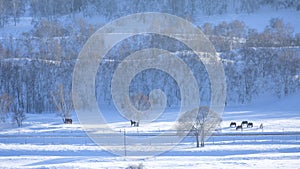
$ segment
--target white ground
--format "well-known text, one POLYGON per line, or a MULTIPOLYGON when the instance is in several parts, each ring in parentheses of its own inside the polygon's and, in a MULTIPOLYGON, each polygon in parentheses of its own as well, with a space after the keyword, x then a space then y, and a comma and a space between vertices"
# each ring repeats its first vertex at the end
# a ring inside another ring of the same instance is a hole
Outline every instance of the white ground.
MULTIPOLYGON (((27 119, 24 123, 24 127, 18 128, 12 124, 2 125, 0 133, 0 168, 125 168, 129 166, 137 166, 141 164, 146 168, 259 168, 299 168, 300 164, 300 113, 299 94, 280 100, 271 100, 263 105, 257 103, 253 105, 226 108, 223 118, 223 122, 221 128, 217 133, 225 135, 221 136, 213 136, 208 139, 205 148, 195 148, 194 137, 188 137, 170 151, 164 153, 158 156, 140 157, 120 157, 105 151, 99 146, 96 145, 86 136, 74 115, 75 124, 69 125, 63 125, 58 117, 53 114, 37 115, 29 114, 27 119), (248 120, 254 122, 254 127, 243 131, 237 131, 233 128, 227 127, 231 121, 241 122, 243 120, 248 120), (262 122, 264 125, 264 130, 257 128, 262 122), (250 134, 264 134, 272 134, 270 135, 247 135, 250 134), (227 134, 238 134, 245 134, 238 136, 227 134)), ((130 133, 145 133, 162 131, 166 129, 167 124, 173 122, 166 119, 173 114, 169 112, 164 115, 162 119, 158 122, 137 128, 129 126, 129 122, 120 122, 112 123, 116 131, 125 129, 130 133)))

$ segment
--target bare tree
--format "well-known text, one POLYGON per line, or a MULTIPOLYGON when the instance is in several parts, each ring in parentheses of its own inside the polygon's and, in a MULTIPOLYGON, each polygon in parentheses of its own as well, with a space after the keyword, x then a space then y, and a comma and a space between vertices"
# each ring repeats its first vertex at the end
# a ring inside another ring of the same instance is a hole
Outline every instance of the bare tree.
POLYGON ((23 3, 19 0, 12 0, 11 4, 12 2, 13 15, 14 25, 16 26, 17 21, 19 18, 18 14, 19 15, 20 15, 19 12, 20 10, 21 12, 20 7, 20 5, 23 3))
POLYGON ((13 111, 12 118, 12 122, 13 122, 17 123, 18 127, 21 127, 23 122, 26 118, 25 112, 24 109, 24 103, 22 98, 21 89, 18 87, 16 87, 17 100, 17 104, 14 107, 12 113, 13 111))
POLYGON ((279 62, 277 68, 279 71, 279 75, 281 75, 276 77, 279 77, 279 85, 277 86, 282 86, 282 88, 284 96, 286 96, 290 94, 295 92, 297 90, 298 86, 299 79, 297 79, 295 78, 299 72, 300 68, 300 62, 299 55, 296 54, 296 52, 290 49, 283 49, 280 53, 279 62))
POLYGON ((24 109, 23 108, 19 108, 13 111, 12 121, 17 123, 18 127, 21 127, 23 122, 26 118, 24 109))
POLYGON ((196 142, 198 148, 201 144, 201 147, 204 147, 204 142, 206 137, 218 126, 221 121, 221 118, 219 114, 211 110, 207 107, 199 107, 185 113, 179 118, 177 126, 176 125, 178 134, 182 134, 186 133, 187 134, 189 133, 194 135, 196 139, 196 142))
POLYGON ((0 122, 4 122, 2 123, 6 122, 7 117, 8 119, 8 114, 9 106, 11 105, 12 101, 11 97, 7 94, 6 93, 1 95, 0 96, 0 122))
MULTIPOLYGON (((134 121, 138 123, 140 122, 140 121, 145 115, 144 111, 150 108, 151 105, 150 104, 149 97, 141 93, 137 93, 139 94, 134 94, 130 96, 130 101, 133 105, 135 109, 129 110, 129 112, 126 112, 126 117, 129 118, 134 121)), ((131 103, 127 103, 128 102, 124 100, 123 105, 123 107, 127 104, 127 105, 131 103)))
POLYGON ((68 94, 65 90, 64 86, 62 85, 58 85, 57 90, 57 91, 52 93, 52 97, 53 101, 56 106, 58 110, 57 115, 62 118, 62 119, 64 123, 66 119, 70 119, 71 117, 72 106, 70 94, 68 94))

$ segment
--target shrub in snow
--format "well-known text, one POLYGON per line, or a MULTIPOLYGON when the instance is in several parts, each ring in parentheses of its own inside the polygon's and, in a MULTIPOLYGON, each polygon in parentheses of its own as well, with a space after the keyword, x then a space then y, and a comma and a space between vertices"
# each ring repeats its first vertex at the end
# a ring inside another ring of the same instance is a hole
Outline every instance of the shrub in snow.
POLYGON ((127 169, 143 169, 144 167, 145 166, 141 163, 138 165, 131 165, 126 168, 127 169))

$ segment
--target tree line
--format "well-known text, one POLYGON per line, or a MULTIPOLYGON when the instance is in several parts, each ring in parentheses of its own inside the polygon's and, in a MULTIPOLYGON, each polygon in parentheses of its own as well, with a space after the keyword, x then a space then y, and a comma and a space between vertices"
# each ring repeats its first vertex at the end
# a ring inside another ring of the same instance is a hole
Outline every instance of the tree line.
POLYGON ((35 22, 45 19, 52 20, 57 20, 63 16, 68 16, 73 17, 77 14, 81 14, 85 17, 91 17, 100 15, 109 20, 117 18, 125 15, 142 12, 161 12, 173 14, 193 21, 197 20, 198 14, 210 15, 232 13, 251 13, 256 11, 265 6, 275 9, 283 9, 288 8, 300 11, 300 2, 292 0, 257 0, 253 1, 241 0, 191 0, 187 1, 165 0, 160 1, 154 0, 155 1, 141 0, 89 0, 0 0, 0 27, 3 27, 8 24, 12 23, 15 25, 19 22, 21 17, 32 17, 35 22))
MULTIPOLYGON (((299 33, 294 33, 291 27, 280 19, 272 19, 264 31, 260 32, 246 27, 243 22, 235 21, 229 23, 223 22, 217 25, 207 24, 202 25, 201 29, 211 40, 223 61, 227 79, 227 103, 248 103, 263 93, 270 93, 275 96, 282 97, 299 91, 299 33)), ((67 92, 71 91, 72 72, 80 49, 91 34, 95 31, 96 27, 79 19, 77 28, 54 21, 46 21, 38 23, 30 32, 25 33, 18 38, 8 37, 2 37, 0 45, 1 60, 0 65, 1 86, 0 91, 14 98, 13 105, 22 105, 25 112, 47 112, 55 110, 55 106, 52 100, 51 92, 55 92, 58 85, 64 85, 67 92)), ((98 99, 104 104, 112 104, 109 86, 113 71, 121 60, 131 52, 147 47, 159 47, 172 51, 187 62, 196 75, 202 97, 209 97, 209 82, 205 81, 207 75, 204 68, 193 59, 189 59, 187 49, 179 43, 174 43, 170 46, 167 38, 151 35, 133 37, 118 45, 111 50, 107 57, 116 62, 103 62, 99 67, 96 89, 98 99), (160 46, 154 46, 156 41, 161 41, 160 46)), ((154 70, 150 70, 137 75, 130 88, 146 95, 153 89, 161 86, 167 92, 168 100, 168 107, 180 103, 180 91, 174 80, 163 72, 158 72, 154 70), (154 84, 150 81, 160 81, 154 84)))
POLYGON ((244 23, 239 21, 234 21, 230 23, 222 22, 218 25, 214 25, 207 23, 202 26, 202 30, 209 38, 214 45, 217 51, 220 52, 220 56, 223 60, 226 76, 227 74, 227 99, 228 103, 232 102, 241 103, 248 103, 258 96, 264 94, 268 93, 278 97, 283 97, 296 92, 299 91, 300 85, 299 73, 300 69, 300 52, 299 48, 300 44, 300 33, 295 33, 292 27, 281 19, 277 18, 273 18, 261 33, 254 29, 246 27, 244 23))

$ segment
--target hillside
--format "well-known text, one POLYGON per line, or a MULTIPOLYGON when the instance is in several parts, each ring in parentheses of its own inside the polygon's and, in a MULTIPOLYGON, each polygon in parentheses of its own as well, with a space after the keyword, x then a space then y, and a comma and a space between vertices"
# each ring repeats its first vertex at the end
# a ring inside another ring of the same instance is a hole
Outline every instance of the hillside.
MULTIPOLYGON (((135 2, 127 2, 117 3, 117 1, 106 2, 78 1, 71 0, 59 3, 47 1, 24 1, 17 16, 4 12, 5 19, 1 28, 1 45, 0 49, 1 59, 0 65, 1 87, 1 95, 7 94, 13 101, 10 111, 20 106, 26 113, 33 113, 52 112, 56 110, 52 95, 57 92, 59 86, 64 86, 65 92, 70 93, 72 84, 72 74, 77 57, 86 40, 100 27, 116 18, 137 12, 167 12, 187 19, 202 29, 213 44, 222 59, 225 71, 227 87, 227 105, 248 104, 267 94, 272 98, 282 98, 299 91, 300 82, 299 75, 300 70, 299 66, 300 26, 296 19, 300 17, 298 9, 299 3, 292 1, 274 1, 248 2, 244 1, 233 3, 229 0, 218 3, 214 0, 210 3, 202 1, 179 2, 163 1, 164 6, 153 2, 146 3, 142 1, 134 5, 135 2), (47 6, 40 8, 41 3, 51 3, 47 6), (71 9, 63 6, 73 5, 71 9), (53 11, 54 7, 60 10, 53 11), (187 10, 183 10, 185 5, 187 10)), ((99 67, 96 82, 96 94, 99 105, 113 106, 112 99, 110 93, 110 83, 114 70, 120 61, 133 52, 143 48, 156 47, 173 51, 190 66, 196 77, 203 104, 207 104, 210 98, 209 82, 203 64, 194 62, 187 54, 187 49, 183 45, 168 38, 157 35, 138 35, 117 44, 105 57, 111 62, 103 62, 99 67), (161 41, 158 46, 150 42, 161 41)), ((167 94, 167 107, 178 106, 181 100, 178 87, 171 76, 159 71, 150 70, 138 74, 132 83, 131 94, 138 92, 148 96, 152 89, 161 88, 167 94), (141 80, 145 76, 149 81, 141 80)), ((66 100, 71 100, 67 93, 66 100)), ((6 4, 8 8, 12 4, 6 4)))
MULTIPOLYGON (((299 143, 300 122, 299 115, 299 93, 284 99, 272 100, 277 104, 269 104, 266 102, 255 103, 244 107, 229 107, 224 111, 222 125, 215 134, 207 139, 205 148, 195 148, 195 137, 189 136, 170 150, 160 155, 151 157, 118 157, 104 150, 105 145, 101 145, 97 146, 83 131, 74 114, 73 118, 75 123, 71 125, 61 124, 60 118, 52 114, 29 114, 22 128, 18 128, 10 124, 0 131, 0 167, 3 168, 108 168, 124 168, 130 166, 137 166, 141 164, 146 168, 197 168, 201 167, 214 168, 219 168, 221 164, 223 168, 241 167, 246 168, 251 168, 255 167, 260 168, 268 167, 275 168, 293 168, 299 165, 300 150, 299 143), (254 124, 254 128, 247 128, 243 131, 238 131, 228 126, 231 121, 235 121, 239 122, 243 120, 251 120, 254 124), (259 123, 264 123, 264 131, 258 128, 259 123), (278 116, 279 111, 281 115, 278 116)), ((140 128, 134 127, 130 127, 130 122, 115 117, 115 122, 110 123, 114 130, 119 131, 127 130, 127 137, 134 137, 146 140, 143 144, 147 145, 147 138, 142 136, 149 134, 163 132, 169 124, 175 123, 172 120, 176 114, 173 109, 168 109, 161 117, 158 122, 150 124, 141 124, 140 128)), ((132 144, 128 142, 128 147, 132 144)))

